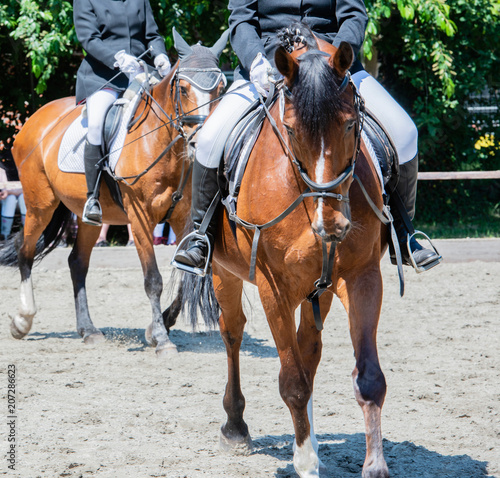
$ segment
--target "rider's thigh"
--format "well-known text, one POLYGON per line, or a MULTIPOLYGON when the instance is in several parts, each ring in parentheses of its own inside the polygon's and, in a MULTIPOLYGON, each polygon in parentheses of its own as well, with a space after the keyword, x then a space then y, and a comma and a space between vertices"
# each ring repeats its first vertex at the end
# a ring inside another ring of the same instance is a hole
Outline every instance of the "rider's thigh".
POLYGON ((389 135, 398 153, 399 161, 401 164, 409 161, 414 158, 418 150, 418 132, 414 123, 410 117, 406 112, 377 80, 363 70, 354 74, 352 78, 364 99, 366 108, 379 120, 386 131, 389 135))
POLYGON ((231 87, 225 95, 215 110, 209 117, 200 131, 197 143, 196 158, 199 163, 208 168, 217 168, 227 139, 238 122, 245 112, 254 101, 258 100, 258 94, 253 84, 242 80, 237 80, 231 87))

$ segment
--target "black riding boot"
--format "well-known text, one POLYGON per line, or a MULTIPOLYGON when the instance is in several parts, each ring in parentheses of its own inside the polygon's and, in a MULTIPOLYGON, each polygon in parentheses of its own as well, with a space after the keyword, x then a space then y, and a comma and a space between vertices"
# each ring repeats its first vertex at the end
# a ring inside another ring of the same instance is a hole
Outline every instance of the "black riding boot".
MULTIPOLYGON (((191 217, 194 224, 195 231, 199 231, 203 220, 208 209, 219 189, 217 177, 218 173, 217 168, 207 168, 195 160, 192 175, 192 194, 191 217)), ((189 243, 186 249, 177 249, 174 257, 174 261, 196 269, 204 269, 207 261, 212 260, 208 255, 208 246, 207 241, 199 237, 194 237, 189 243)), ((210 244, 210 248, 213 252, 214 241, 217 228, 217 214, 215 212, 206 230, 206 235, 210 244)))
MULTIPOLYGON (((394 220, 394 225, 397 235, 402 257, 402 261, 404 265, 413 265, 411 258, 412 255, 418 272, 420 272, 431 268, 441 263, 442 257, 433 249, 424 248, 412 235, 408 248, 408 237, 415 233, 412 223, 415 213, 415 208, 417 185, 418 163, 418 155, 410 161, 399 166, 399 180, 395 189, 389 192, 390 197, 389 202, 390 209, 394 220)), ((390 256, 392 264, 396 264, 396 255, 391 243, 390 248, 390 256)))
POLYGON ((102 210, 98 199, 100 171, 97 165, 98 161, 102 158, 101 148, 100 145, 93 145, 86 140, 84 150, 84 162, 85 174, 87 185, 87 200, 85 204, 82 216, 82 221, 85 223, 98 226, 102 226, 102 210))

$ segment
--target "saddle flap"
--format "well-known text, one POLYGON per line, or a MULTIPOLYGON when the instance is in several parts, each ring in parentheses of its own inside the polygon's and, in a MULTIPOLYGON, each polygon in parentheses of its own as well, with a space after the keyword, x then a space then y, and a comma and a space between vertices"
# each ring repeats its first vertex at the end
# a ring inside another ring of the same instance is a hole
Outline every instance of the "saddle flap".
POLYGON ((384 187, 392 179, 397 178, 399 169, 398 160, 395 148, 392 143, 388 135, 375 118, 368 113, 364 115, 363 129, 363 133, 366 134, 371 146, 371 153, 375 156, 373 159, 378 162, 382 176, 384 187))

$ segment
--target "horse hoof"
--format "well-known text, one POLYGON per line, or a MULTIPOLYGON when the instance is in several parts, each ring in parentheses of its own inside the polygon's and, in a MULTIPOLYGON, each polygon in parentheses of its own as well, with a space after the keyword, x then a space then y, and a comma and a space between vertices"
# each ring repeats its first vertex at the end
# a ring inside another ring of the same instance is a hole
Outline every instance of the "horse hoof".
POLYGON ((362 474, 362 478, 389 478, 389 472, 386 463, 384 463, 380 466, 375 466, 363 467, 362 474))
POLYGON ((171 342, 164 345, 158 346, 156 348, 156 356, 159 358, 170 356, 170 357, 178 354, 178 352, 177 347, 171 342))
POLYGON ((240 440, 231 439, 227 437, 221 432, 220 437, 220 449, 224 452, 233 454, 238 455, 250 455, 253 450, 253 445, 252 440, 250 434, 240 440))
POLYGON ((157 345, 156 343, 157 342, 153 340, 152 335, 153 323, 149 324, 145 331, 145 339, 148 345, 153 347, 157 345))
POLYGON ((92 346, 97 345, 104 342, 105 338, 101 331, 86 335, 83 340, 85 345, 89 345, 92 346))
POLYGON ((17 316, 18 317, 12 318, 10 326, 10 330, 12 337, 19 340, 25 337, 29 332, 31 328, 31 323, 23 317, 17 316))

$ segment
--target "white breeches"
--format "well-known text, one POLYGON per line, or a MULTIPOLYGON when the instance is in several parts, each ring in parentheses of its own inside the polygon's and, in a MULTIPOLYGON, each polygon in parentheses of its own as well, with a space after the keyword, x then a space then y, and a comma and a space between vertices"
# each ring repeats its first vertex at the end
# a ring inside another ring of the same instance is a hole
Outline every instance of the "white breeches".
POLYGON ((87 138, 92 145, 100 145, 102 141, 102 130, 105 117, 108 109, 114 102, 118 98, 119 94, 117 91, 107 88, 105 88, 96 92, 87 98, 86 102, 87 106, 88 129, 87 138))
POLYGON ((416 156, 418 149, 418 132, 416 127, 409 115, 403 109, 375 78, 373 78, 370 74, 363 70, 354 74, 352 78, 365 102, 365 106, 380 122, 390 137, 396 149, 400 164, 406 163, 416 156))
POLYGON ((245 111, 258 97, 257 91, 252 83, 247 83, 244 87, 239 88, 247 82, 244 80, 238 80, 233 83, 228 91, 215 110, 203 126, 199 134, 196 153, 196 160, 204 166, 208 168, 217 168, 221 157, 226 140, 242 116, 245 111))
MULTIPOLYGON (((382 86, 382 85, 364 70, 354 74, 352 78, 365 101, 366 108, 374 114, 389 135, 397 151, 400 164, 406 163, 416 156, 418 149, 417 143, 418 139, 417 128, 407 113, 403 109, 382 86)), ((225 141, 247 108, 258 98, 258 94, 253 84, 249 83, 242 88, 238 88, 246 82, 243 80, 237 80, 230 88, 216 109, 203 126, 199 134, 196 155, 196 160, 207 168, 217 168, 223 152, 225 141)))

